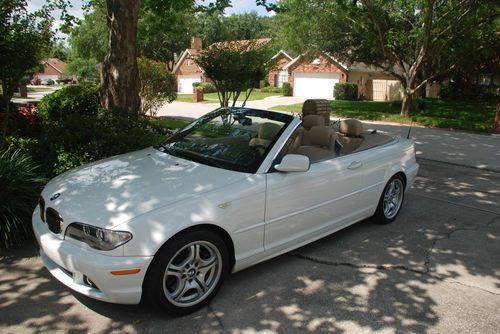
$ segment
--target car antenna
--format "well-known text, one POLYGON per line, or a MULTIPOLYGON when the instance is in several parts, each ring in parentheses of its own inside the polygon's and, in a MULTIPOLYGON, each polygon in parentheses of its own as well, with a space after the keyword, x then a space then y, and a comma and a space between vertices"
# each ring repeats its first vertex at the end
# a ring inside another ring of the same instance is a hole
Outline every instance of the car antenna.
POLYGON ((407 136, 407 139, 410 139, 410 135, 412 127, 413 121, 411 121, 407 136))

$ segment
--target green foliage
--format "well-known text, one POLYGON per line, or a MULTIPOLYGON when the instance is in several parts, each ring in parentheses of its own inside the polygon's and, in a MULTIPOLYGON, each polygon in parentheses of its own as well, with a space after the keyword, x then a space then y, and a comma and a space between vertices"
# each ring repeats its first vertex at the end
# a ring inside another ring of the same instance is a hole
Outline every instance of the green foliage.
POLYGON ((292 90, 290 84, 291 83, 285 82, 284 82, 282 86, 283 94, 285 96, 292 96, 292 90))
POLYGON ((45 96, 38 105, 38 109, 43 121, 51 123, 53 122, 57 123, 74 114, 78 114, 90 116, 96 116, 100 105, 99 100, 99 86, 91 83, 84 83, 82 84, 70 85, 58 90, 51 94, 45 96))
POLYGON ((164 63, 152 60, 144 57, 137 58, 139 72, 140 84, 140 88, 139 95, 141 99, 141 114, 145 115, 148 114, 152 116, 156 114, 157 109, 166 101, 170 103, 176 98, 176 80, 174 75, 168 71, 164 63))
POLYGON ((50 86, 55 84, 55 81, 51 79, 48 79, 46 85, 50 86))
POLYGON ((333 96, 338 100, 357 100, 358 98, 358 85, 355 83, 339 83, 335 84, 334 89, 333 96))
POLYGON ((193 14, 190 7, 180 9, 170 8, 160 11, 148 7, 150 6, 142 6, 139 16, 138 27, 138 49, 140 54, 146 57, 165 62, 169 64, 173 63, 175 54, 179 54, 190 46, 190 39, 192 32, 192 28, 195 24, 193 14))
POLYGON ((99 86, 92 84, 78 84, 64 87, 64 88, 44 97, 38 104, 43 126, 43 131, 38 148, 39 153, 43 158, 40 162, 47 175, 52 176, 83 164, 110 156, 146 147, 155 144, 163 137, 159 131, 154 131, 146 120, 138 119, 125 110, 116 109, 111 111, 100 109, 98 94, 99 86))
MULTIPOLYGON (((344 0, 334 1, 308 0, 282 0, 279 4, 284 10, 278 18, 281 29, 280 36, 287 46, 294 51, 302 52, 306 50, 317 51, 328 51, 341 61, 350 63, 359 62, 375 66, 388 72, 401 81, 407 96, 413 95, 428 81, 447 76, 452 71, 462 67, 470 59, 474 59, 469 65, 483 66, 488 59, 497 63, 500 40, 498 36, 498 4, 494 1, 452 0, 443 2, 418 0, 404 1, 389 1, 383 0, 361 1, 344 0)), ((407 115, 406 111, 402 109, 402 114, 407 115)))
POLYGON ((191 85, 194 87, 202 87, 204 93, 213 93, 217 92, 217 90, 214 84, 210 82, 195 82, 191 85))
POLYGON ((79 25, 75 26, 71 31, 68 41, 71 48, 68 54, 68 66, 66 72, 67 75, 76 75, 79 80, 97 80, 99 77, 98 64, 102 62, 107 52, 107 36, 106 13, 104 6, 100 3, 95 3, 92 11, 84 15, 84 19, 80 21, 79 25))
POLYGON ((217 90, 214 84, 210 82, 202 82, 204 83, 200 83, 199 87, 202 87, 204 93, 213 93, 217 92, 217 90))
POLYGON ((259 88, 261 89, 265 87, 269 86, 269 84, 266 79, 263 79, 259 81, 259 88))
MULTIPOLYGON (((224 42, 218 43, 198 54, 195 60, 199 66, 203 68, 207 77, 211 78, 219 93, 219 100, 222 107, 228 107, 231 100, 233 107, 243 91, 248 98, 254 88, 266 75, 270 69, 270 64, 269 60, 272 54, 272 50, 267 43, 263 43, 256 40, 242 42, 224 42)), ((242 103, 245 104, 246 100, 242 103)))
POLYGON ((19 244, 32 236, 31 227, 31 215, 36 205, 38 196, 45 181, 40 175, 39 168, 33 161, 30 156, 25 150, 14 145, 9 145, 7 149, 0 151, 0 190, 0 228, 0 248, 8 248, 19 244))
POLYGON ((7 126, 9 117, 11 112, 9 103, 20 80, 36 67, 43 56, 51 45, 51 40, 53 33, 50 29, 51 19, 49 10, 44 6, 40 10, 32 12, 27 12, 27 5, 26 1, 18 0, 3 0, 0 6, 0 77, 2 97, 0 101, 0 110, 6 113, 3 132, 5 137, 7 133, 7 126))
POLYGON ((267 86, 260 89, 261 92, 270 93, 276 93, 281 94, 283 93, 283 89, 279 87, 269 86, 267 86))
POLYGON ((261 38, 271 38, 275 37, 278 30, 275 17, 270 17, 260 16, 253 12, 242 14, 234 14, 229 16, 225 16, 219 12, 211 13, 199 13, 195 14, 195 23, 191 26, 197 36, 201 37, 206 47, 216 42, 235 40, 243 40, 261 38))

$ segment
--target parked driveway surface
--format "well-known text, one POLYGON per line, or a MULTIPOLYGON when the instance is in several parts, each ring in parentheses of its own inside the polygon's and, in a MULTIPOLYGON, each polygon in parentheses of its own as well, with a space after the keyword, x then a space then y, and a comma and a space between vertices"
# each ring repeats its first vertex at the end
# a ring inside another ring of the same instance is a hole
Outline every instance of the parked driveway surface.
POLYGON ((11 251, 0 260, 0 333, 76 332, 109 333, 316 333, 320 332, 363 333, 379 332, 384 333, 412 332, 421 333, 497 333, 500 325, 500 228, 500 174, 488 171, 420 159, 421 172, 414 186, 407 194, 403 210, 395 222, 389 225, 376 225, 367 220, 292 252, 230 276, 219 293, 209 306, 194 314, 183 317, 174 317, 155 310, 145 303, 133 306, 114 305, 92 300, 72 292, 59 283, 43 268, 35 244, 11 251))
MULTIPOLYGON (((174 317, 155 310, 145 303, 133 306, 114 305, 92 300, 72 292, 56 281, 43 267, 34 244, 9 252, 0 258, 0 333, 77 332, 105 333, 109 332, 144 333, 299 333, 333 332, 342 333, 395 333, 404 332, 427 333, 497 333, 500 326, 500 222, 500 200, 499 137, 413 127, 411 136, 416 140, 421 168, 414 186, 408 191, 401 214, 394 223, 381 226, 366 220, 302 248, 230 276, 219 293, 209 306, 194 314, 183 317, 174 317)), ((370 123, 367 127, 405 136, 409 127, 390 124, 370 123)), ((185 103, 186 107, 203 107, 208 105, 185 103)))

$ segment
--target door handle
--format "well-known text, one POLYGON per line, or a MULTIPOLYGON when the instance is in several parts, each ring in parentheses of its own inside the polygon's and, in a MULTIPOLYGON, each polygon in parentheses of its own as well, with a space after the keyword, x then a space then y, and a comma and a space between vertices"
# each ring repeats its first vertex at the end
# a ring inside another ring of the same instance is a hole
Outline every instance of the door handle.
POLYGON ((362 165, 363 165, 361 161, 353 161, 347 168, 352 170, 355 169, 362 167, 362 165))

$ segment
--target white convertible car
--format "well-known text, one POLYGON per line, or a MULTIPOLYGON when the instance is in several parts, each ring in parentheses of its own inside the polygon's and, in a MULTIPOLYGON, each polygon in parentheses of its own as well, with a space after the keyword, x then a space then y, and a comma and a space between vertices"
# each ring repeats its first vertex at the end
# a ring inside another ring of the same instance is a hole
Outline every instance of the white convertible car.
POLYGON ((394 220, 401 209, 405 191, 413 182, 418 172, 413 141, 364 130, 358 120, 345 120, 333 125, 325 125, 322 116, 310 115, 301 120, 288 114, 244 108, 220 108, 198 119, 159 146, 113 157, 71 170, 51 180, 44 189, 33 215, 33 227, 44 263, 53 276, 70 288, 89 297, 113 303, 137 304, 143 296, 170 312, 184 314, 200 309, 214 296, 228 273, 238 271, 316 240, 368 217, 380 223, 388 223, 394 220))

